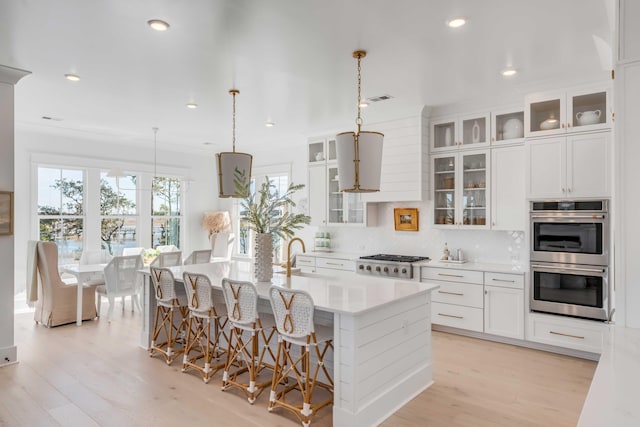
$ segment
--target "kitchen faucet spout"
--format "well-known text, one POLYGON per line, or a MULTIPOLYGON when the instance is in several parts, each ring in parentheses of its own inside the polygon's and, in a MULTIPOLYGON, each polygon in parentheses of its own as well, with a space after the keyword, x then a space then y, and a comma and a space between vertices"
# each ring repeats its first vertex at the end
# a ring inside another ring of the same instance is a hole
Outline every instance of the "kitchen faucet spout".
POLYGON ((303 253, 306 253, 306 250, 305 245, 302 239, 297 237, 290 240, 287 247, 287 251, 286 276, 289 277, 291 276, 291 248, 292 244, 296 241, 299 241, 301 245, 303 253))

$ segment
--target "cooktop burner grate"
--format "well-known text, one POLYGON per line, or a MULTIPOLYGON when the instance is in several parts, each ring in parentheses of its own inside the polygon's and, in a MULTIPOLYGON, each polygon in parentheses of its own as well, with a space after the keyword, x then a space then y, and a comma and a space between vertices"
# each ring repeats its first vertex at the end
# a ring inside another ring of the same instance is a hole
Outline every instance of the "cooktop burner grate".
POLYGON ((386 254, 375 254, 377 255, 365 256, 360 257, 361 260, 373 260, 377 261, 398 262, 402 262, 411 263, 425 260, 429 260, 429 257, 411 256, 398 255, 386 254))

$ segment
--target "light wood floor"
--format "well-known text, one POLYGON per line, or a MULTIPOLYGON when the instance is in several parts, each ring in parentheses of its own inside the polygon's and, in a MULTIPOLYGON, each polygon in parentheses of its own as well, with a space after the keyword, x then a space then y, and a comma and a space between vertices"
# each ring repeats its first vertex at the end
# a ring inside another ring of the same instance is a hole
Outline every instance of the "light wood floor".
MULTIPOLYGON (((113 322, 91 321, 80 327, 70 325, 49 329, 33 324, 32 314, 16 314, 16 337, 20 363, 0 369, 0 426, 127 426, 131 425, 152 426, 192 425, 231 426, 296 426, 295 419, 283 412, 269 413, 265 410, 268 397, 267 391, 251 406, 237 392, 220 392, 220 373, 207 385, 193 375, 181 373, 177 361, 170 367, 159 359, 150 359, 145 351, 138 347, 140 316, 128 310, 121 314, 116 307, 113 322)), ((442 333, 433 332, 435 379, 436 383, 386 421, 384 426, 575 426, 595 368, 595 362, 442 333)), ((331 426, 330 409, 322 411, 311 426, 331 426)))

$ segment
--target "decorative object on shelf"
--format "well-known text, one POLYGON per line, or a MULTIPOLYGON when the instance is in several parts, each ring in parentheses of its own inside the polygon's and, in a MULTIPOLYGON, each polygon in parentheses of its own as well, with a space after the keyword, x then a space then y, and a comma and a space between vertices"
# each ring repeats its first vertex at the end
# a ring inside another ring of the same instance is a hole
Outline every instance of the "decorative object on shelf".
POLYGON ((231 225, 230 216, 228 211, 208 211, 203 214, 202 222, 201 224, 203 229, 207 230, 210 239, 213 234, 223 232, 227 232, 231 231, 231 225))
POLYGON ((394 215, 395 231, 418 231, 419 229, 418 208, 394 208, 394 215))
POLYGON ((0 235, 13 235, 13 192, 9 191, 0 191, 0 235))
POLYGON ((331 236, 329 232, 316 232, 314 242, 314 252, 331 252, 331 236))
POLYGON ((599 123, 601 114, 601 110, 594 110, 596 111, 591 111, 577 112, 576 117, 577 121, 580 126, 595 124, 599 123))
POLYGON ((541 130, 548 130, 555 129, 559 127, 559 123, 558 119, 556 119, 553 113, 551 113, 549 118, 541 122, 539 126, 541 130))
POLYGON ((510 118, 504 122, 503 129, 503 139, 505 140, 509 139, 522 138, 524 135, 524 129, 522 120, 518 118, 510 118))
POLYGON ((447 126, 445 130, 445 134, 444 138, 445 142, 445 146, 451 146, 452 144, 452 135, 451 128, 447 126))
POLYGON ((450 253, 446 242, 445 242, 443 251, 443 255, 441 259, 441 260, 445 261, 449 260, 450 256, 450 253))
POLYGON ((480 127, 476 119, 472 127, 472 142, 475 143, 479 143, 480 141, 480 127))
POLYGON ((366 56, 366 51, 353 51, 353 57, 357 59, 357 117, 356 122, 357 132, 344 132, 336 135, 336 143, 339 177, 339 190, 346 192, 375 192, 380 190, 380 185, 383 139, 384 135, 379 132, 361 131, 362 122, 361 113, 361 59, 366 56))
POLYGON ((315 160, 318 161, 323 161, 324 159, 324 154, 321 152, 319 152, 315 154, 315 160))
POLYGON ((252 161, 252 155, 245 153, 240 153, 235 151, 236 141, 236 96, 240 91, 232 88, 229 92, 233 97, 232 132, 233 152, 221 152, 217 154, 217 163, 219 186, 219 197, 224 198, 239 198, 246 197, 247 193, 238 193, 239 189, 249 188, 249 186, 242 184, 250 182, 252 161))
POLYGON ((248 225, 255 234, 255 246, 254 250, 255 266, 254 273, 258 282, 270 281, 273 275, 272 263, 273 255, 273 235, 277 235, 280 239, 284 240, 293 236, 295 230, 301 229, 304 224, 309 224, 311 218, 303 213, 291 213, 288 208, 292 208, 296 206, 291 196, 297 191, 303 189, 305 185, 291 183, 284 194, 280 194, 276 186, 270 182, 268 176, 257 191, 252 194, 249 190, 250 182, 238 183, 238 190, 240 194, 249 194, 246 198, 241 201, 240 220, 248 225))

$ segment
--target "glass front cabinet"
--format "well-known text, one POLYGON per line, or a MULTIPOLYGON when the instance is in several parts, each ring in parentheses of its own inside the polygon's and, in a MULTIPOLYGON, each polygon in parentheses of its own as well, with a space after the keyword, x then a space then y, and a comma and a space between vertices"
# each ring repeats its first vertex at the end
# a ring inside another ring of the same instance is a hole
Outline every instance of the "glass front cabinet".
POLYGON ((319 163, 324 163, 327 161, 333 161, 337 160, 336 151, 336 143, 335 138, 316 138, 318 139, 313 139, 308 142, 308 163, 312 164, 319 163))
POLYGON ((457 153, 435 155, 432 157, 434 214, 434 226, 440 228, 489 228, 489 204, 490 150, 474 150, 457 153))
POLYGON ((339 192, 338 173, 337 165, 328 165, 327 169, 328 209, 328 225, 349 224, 363 225, 367 223, 365 204, 362 200, 360 193, 339 192))
POLYGON ((490 131, 490 117, 489 113, 472 114, 472 115, 444 117, 432 121, 432 132, 431 147, 433 152, 456 150, 460 148, 478 148, 489 145, 490 131))

